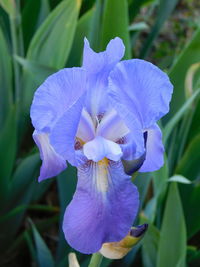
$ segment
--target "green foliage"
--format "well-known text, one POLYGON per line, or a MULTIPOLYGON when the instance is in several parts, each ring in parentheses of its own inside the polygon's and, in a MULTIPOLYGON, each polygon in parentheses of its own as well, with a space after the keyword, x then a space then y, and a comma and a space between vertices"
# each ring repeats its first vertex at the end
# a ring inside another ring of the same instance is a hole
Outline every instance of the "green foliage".
POLYGON ((8 113, 11 108, 12 102, 12 72, 11 57, 8 49, 8 45, 6 41, 0 26, 0 52, 1 50, 0 57, 0 86, 0 114, 0 128, 2 128, 4 124, 7 117, 8 113))
POLYGON ((37 230, 33 224, 32 223, 32 227, 34 239, 36 247, 36 257, 38 264, 39 267, 45 267, 43 266, 49 267, 53 267, 54 265, 54 263, 52 255, 50 251, 46 245, 44 241, 37 230))
POLYGON ((174 9, 178 1, 179 0, 160 0, 159 3, 159 7, 158 14, 156 17, 155 23, 147 39, 142 48, 140 55, 141 58, 143 58, 147 56, 155 39, 158 35, 164 23, 168 18, 174 9))
MULTIPOLYGON (((93 49, 98 52, 104 49, 111 38, 118 36, 122 38, 126 47, 125 58, 131 58, 136 54, 161 66, 162 60, 155 56, 164 54, 164 58, 170 58, 167 71, 174 86, 174 92, 169 113, 160 124, 163 129, 163 138, 165 145, 165 164, 161 169, 153 173, 140 173, 132 179, 139 189, 141 204, 137 223, 149 223, 149 228, 143 241, 121 261, 116 262, 103 258, 101 266, 111 266, 180 267, 200 265, 199 237, 200 223, 199 205, 200 201, 200 168, 199 164, 200 154, 200 96, 200 28, 199 21, 191 16, 180 18, 182 6, 196 16, 190 3, 198 5, 194 0, 184 1, 177 8, 178 0, 69 0, 31 0, 27 1, 11 0, 0 0, 0 164, 0 266, 13 266, 22 257, 29 261, 18 265, 23 266, 34 264, 41 267, 48 266, 68 267, 68 254, 72 250, 65 241, 62 229, 62 222, 65 209, 71 200, 76 187, 77 179, 76 169, 70 166, 55 179, 50 179, 39 184, 37 180, 41 163, 38 151, 34 147, 31 137, 32 129, 29 117, 30 104, 36 88, 51 74, 65 67, 81 66, 84 37, 88 38, 93 49), (185 27, 187 34, 180 37, 186 45, 171 56, 171 39, 180 46, 176 27, 185 27)), ((78 260, 83 267, 88 266, 91 257, 77 253, 78 260)))
MULTIPOLYGON (((38 29, 30 42, 28 50, 26 60, 36 62, 40 65, 50 68, 58 69, 63 68, 67 60, 72 44, 76 26, 78 16, 81 2, 80 0, 64 0, 50 13, 46 19, 38 29)), ((23 102, 25 110, 26 114, 32 100, 33 94, 36 88, 39 84, 38 82, 34 82, 32 78, 25 71, 24 76, 24 85, 26 89, 23 94, 23 102)), ((46 70, 40 74, 43 75, 43 82, 47 75, 46 70)), ((40 69, 37 71, 40 72, 40 69)))
POLYGON ((157 262, 157 266, 163 266, 161 267, 170 266, 176 266, 185 267, 186 247, 186 230, 184 216, 181 201, 176 183, 171 183, 169 190, 165 209, 163 219, 161 230, 159 243, 158 247, 157 262))
POLYGON ((188 70, 191 65, 200 61, 200 49, 199 51, 200 43, 200 27, 195 33, 193 37, 183 50, 175 61, 169 73, 170 77, 170 78, 175 88, 172 101, 171 103, 171 107, 169 115, 167 115, 168 118, 174 116, 174 115, 185 101, 185 96, 183 92, 184 85, 186 74, 188 70))
POLYGON ((0 173, 0 206, 2 206, 4 202, 7 198, 7 195, 9 187, 9 181, 12 170, 14 165, 16 150, 17 133, 16 132, 16 118, 15 109, 13 108, 10 112, 4 125, 0 132, 0 152, 1 150, 0 157, 1 164, 0 173))
POLYGON ((130 47, 130 43, 128 31, 128 7, 127 0, 106 0, 104 9, 102 25, 102 48, 105 49, 107 44, 109 40, 117 36, 119 36, 124 42, 126 49, 125 54, 125 58, 128 58, 127 59, 131 57, 130 47))

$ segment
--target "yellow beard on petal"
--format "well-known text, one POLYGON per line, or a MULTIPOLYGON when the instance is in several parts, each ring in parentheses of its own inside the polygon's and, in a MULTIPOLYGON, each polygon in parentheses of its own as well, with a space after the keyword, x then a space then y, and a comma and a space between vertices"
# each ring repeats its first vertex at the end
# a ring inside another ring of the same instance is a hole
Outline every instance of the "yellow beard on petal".
POLYGON ((93 163, 94 173, 94 177, 96 185, 97 190, 102 193, 103 193, 107 192, 108 188, 109 174, 108 170, 108 166, 109 160, 107 158, 103 158, 103 159, 97 162, 98 163, 93 163))

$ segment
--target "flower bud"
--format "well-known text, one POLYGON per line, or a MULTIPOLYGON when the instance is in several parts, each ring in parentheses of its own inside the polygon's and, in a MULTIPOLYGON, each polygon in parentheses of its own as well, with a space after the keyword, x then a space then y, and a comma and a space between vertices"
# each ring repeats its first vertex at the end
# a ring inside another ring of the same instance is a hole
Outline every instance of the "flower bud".
POLYGON ((132 227, 128 235, 120 241, 118 242, 104 243, 100 251, 101 254, 105 257, 111 259, 120 259, 124 257, 143 237, 148 228, 148 224, 144 224, 134 227, 132 227))

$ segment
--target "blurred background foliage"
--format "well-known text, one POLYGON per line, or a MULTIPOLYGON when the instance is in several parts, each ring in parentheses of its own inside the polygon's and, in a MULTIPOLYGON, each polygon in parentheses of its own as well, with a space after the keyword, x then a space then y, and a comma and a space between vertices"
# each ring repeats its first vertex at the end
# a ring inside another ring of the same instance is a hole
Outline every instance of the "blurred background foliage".
MULTIPOLYGON (((200 103, 199 99, 200 85, 200 2, 195 0, 55 0, 0 0, 0 195, 0 266, 17 266, 61 267, 68 266, 68 253, 73 251, 64 240, 61 225, 63 214, 66 206, 71 200, 76 184, 76 170, 71 166, 55 179, 51 179, 38 184, 37 179, 41 162, 31 136, 33 130, 30 122, 29 111, 34 92, 47 76, 63 67, 80 66, 82 60, 83 38, 88 37, 92 48, 98 51, 104 50, 110 38, 117 36, 122 38, 126 47, 125 58, 142 58, 152 62, 168 73, 174 86, 174 91, 170 113, 159 123, 163 129, 163 139, 166 148, 165 165, 159 171, 152 173, 138 174, 134 181, 140 192, 141 205, 136 224, 149 223, 149 228, 144 239, 124 259, 112 261, 104 258, 100 266, 124 266, 171 267, 200 266, 200 103)), ((88 265, 91 256, 76 253, 80 264, 83 267, 88 265)))

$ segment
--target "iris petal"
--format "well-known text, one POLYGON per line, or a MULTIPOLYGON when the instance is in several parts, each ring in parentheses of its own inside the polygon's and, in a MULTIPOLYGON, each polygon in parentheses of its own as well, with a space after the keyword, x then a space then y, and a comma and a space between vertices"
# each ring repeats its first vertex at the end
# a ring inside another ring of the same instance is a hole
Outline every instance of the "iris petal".
POLYGON ((88 41, 85 37, 84 43, 83 62, 83 66, 88 72, 93 73, 98 73, 116 63, 119 62, 124 55, 125 49, 124 45, 121 39, 117 37, 116 37, 109 42, 107 46, 106 51, 98 53, 97 53, 91 49, 88 41))
POLYGON ((107 158, 114 161, 118 161, 121 157, 122 155, 122 151, 119 145, 115 143, 100 136, 97 136, 96 138, 91 141, 87 142, 83 147, 83 151, 85 155, 89 160, 94 160, 92 161, 97 162, 101 160, 106 157, 107 158))
POLYGON ((125 139, 126 139, 127 144, 123 145, 123 155, 124 159, 131 160, 139 157, 143 154, 145 150, 144 143, 142 126, 140 121, 137 116, 129 111, 126 106, 121 104, 120 102, 120 98, 117 97, 113 95, 111 98, 111 92, 110 94, 110 101, 112 105, 117 112, 123 122, 130 131, 131 132, 127 134, 125 139))
POLYGON ((51 144, 52 144, 58 154, 62 155, 62 157, 69 161, 73 166, 77 166, 78 165, 78 161, 76 157, 75 144, 75 139, 81 115, 83 109, 84 99, 84 94, 83 96, 79 98, 75 104, 69 108, 57 122, 51 132, 50 137, 51 144))
POLYGON ((146 157, 142 166, 139 170, 139 172, 149 172, 154 171, 159 169, 163 166, 164 162, 164 156, 163 158, 164 151, 164 147, 162 141, 162 133, 160 129, 157 124, 156 124, 151 127, 151 128, 147 130, 147 134, 146 151, 146 157))
POLYGON ((58 155, 50 144, 48 134, 44 133, 39 133, 36 131, 34 131, 33 136, 34 140, 39 148, 40 152, 40 156, 42 160, 42 165, 40 171, 39 182, 46 179, 46 178, 50 178, 57 175, 67 167, 66 162, 60 155, 58 155))
POLYGON ((123 57, 124 53, 124 46, 122 40, 117 37, 115 39, 111 40, 107 46, 106 51, 98 53, 95 52, 90 48, 89 43, 86 38, 85 41, 83 59, 83 68, 87 71, 88 75, 88 87, 87 98, 85 104, 88 111, 94 119, 98 115, 105 113, 109 106, 109 100, 107 96, 107 92, 108 78, 110 72, 119 60, 123 57))
POLYGON ((118 63, 110 75, 110 94, 112 98, 116 99, 120 99, 120 104, 126 107, 127 110, 133 114, 134 114, 140 119, 143 129, 147 129, 150 127, 158 120, 169 111, 169 104, 171 97, 173 87, 169 80, 168 76, 157 67, 150 63, 143 60, 133 59, 134 60, 123 61, 118 63))
POLYGON ((87 111, 83 108, 79 124, 76 136, 81 139, 81 140, 85 142, 89 141, 95 137, 95 131, 94 124, 91 117, 87 111))
POLYGON ((102 136, 107 139, 111 140, 115 142, 129 133, 130 131, 126 126, 122 119, 120 117, 114 109, 112 109, 105 113, 100 123, 97 128, 97 134, 102 136))
POLYGON ((127 176, 124 172, 121 162, 110 162, 104 159, 99 163, 93 163, 89 161, 85 165, 78 168, 78 185, 73 199, 67 208, 64 216, 63 229, 66 239, 71 247, 83 253, 89 254, 99 251, 103 243, 108 242, 113 242, 121 240, 128 233, 133 222, 136 216, 139 204, 139 197, 137 189, 131 182, 130 176, 127 176))
POLYGON ((70 69, 65 69, 61 70, 54 74, 48 77, 44 83, 39 87, 35 93, 31 108, 31 117, 33 125, 38 131, 42 131, 44 129, 50 130, 64 113, 70 107, 75 103, 84 92, 86 88, 86 76, 85 71, 80 68, 72 68, 70 69))

